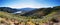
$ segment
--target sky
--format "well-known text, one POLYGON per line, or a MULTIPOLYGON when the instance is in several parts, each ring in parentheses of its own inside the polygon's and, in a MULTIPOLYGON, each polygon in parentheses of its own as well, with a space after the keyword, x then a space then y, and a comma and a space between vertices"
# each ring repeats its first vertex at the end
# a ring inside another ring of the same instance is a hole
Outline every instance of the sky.
POLYGON ((0 7, 6 7, 17 8, 27 8, 25 7, 33 8, 37 8, 48 7, 59 6, 60 6, 60 0, 0 0, 0 7))

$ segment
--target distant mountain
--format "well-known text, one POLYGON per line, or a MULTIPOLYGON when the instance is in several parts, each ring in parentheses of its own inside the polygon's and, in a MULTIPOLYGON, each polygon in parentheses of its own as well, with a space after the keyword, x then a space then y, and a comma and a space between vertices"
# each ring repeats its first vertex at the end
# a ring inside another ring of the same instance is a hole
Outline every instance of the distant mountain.
POLYGON ((8 7, 0 7, 0 11, 8 12, 9 13, 13 13, 19 11, 19 10, 8 7))
POLYGON ((37 9, 35 8, 22 8, 18 10, 21 10, 19 11, 27 12, 37 9))
POLYGON ((26 8, 16 9, 8 7, 0 7, 0 11, 8 12, 9 13, 18 14, 19 13, 20 14, 25 13, 36 9, 34 8, 26 8))
POLYGON ((26 13, 36 9, 37 8, 22 8, 17 10, 20 10, 16 12, 19 13, 19 12, 22 13, 26 13))

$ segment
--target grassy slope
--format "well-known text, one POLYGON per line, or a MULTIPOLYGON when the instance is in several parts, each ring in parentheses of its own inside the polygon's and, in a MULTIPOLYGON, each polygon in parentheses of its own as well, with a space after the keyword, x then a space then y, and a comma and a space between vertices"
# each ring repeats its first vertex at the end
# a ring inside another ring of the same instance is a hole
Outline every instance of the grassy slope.
POLYGON ((57 14, 57 12, 53 12, 49 14, 46 16, 45 15, 43 19, 30 19, 29 17, 19 16, 14 15, 6 12, 0 12, 0 17, 2 17, 12 19, 12 18, 16 19, 20 21, 23 20, 23 21, 30 20, 34 22, 38 21, 39 22, 49 22, 47 21, 55 17, 59 17, 54 14, 57 14))
POLYGON ((12 19, 13 18, 19 20, 23 18, 24 17, 20 16, 19 17, 9 13, 5 12, 0 12, 0 17, 12 19))
POLYGON ((12 18, 16 19, 20 21, 23 20, 24 21, 29 20, 33 20, 33 21, 38 19, 31 19, 31 17, 27 17, 21 16, 14 15, 6 12, 0 12, 0 17, 12 19, 12 18))
POLYGON ((42 19, 42 21, 47 22, 53 18, 59 18, 60 16, 59 11, 54 11, 56 12, 51 12, 53 13, 49 14, 42 19))

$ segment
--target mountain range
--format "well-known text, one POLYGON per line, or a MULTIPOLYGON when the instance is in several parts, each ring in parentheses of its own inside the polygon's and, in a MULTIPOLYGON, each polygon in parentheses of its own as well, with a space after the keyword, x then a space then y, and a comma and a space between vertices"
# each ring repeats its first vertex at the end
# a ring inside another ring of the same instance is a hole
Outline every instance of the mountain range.
POLYGON ((16 13, 17 11, 17 13, 21 11, 23 13, 31 11, 35 9, 36 8, 27 8, 15 9, 8 7, 0 7, 0 11, 2 11, 10 13, 16 13))
POLYGON ((15 9, 8 7, 0 7, 0 11, 2 11, 10 13, 14 13, 21 16, 25 16, 34 17, 34 16, 39 18, 43 18, 41 17, 46 16, 52 13, 53 12, 58 12, 56 11, 60 12, 60 6, 56 6, 54 7, 50 8, 52 7, 44 8, 37 8, 39 9, 33 8, 27 8, 15 9), (23 14, 22 15, 22 13, 23 13, 23 14))

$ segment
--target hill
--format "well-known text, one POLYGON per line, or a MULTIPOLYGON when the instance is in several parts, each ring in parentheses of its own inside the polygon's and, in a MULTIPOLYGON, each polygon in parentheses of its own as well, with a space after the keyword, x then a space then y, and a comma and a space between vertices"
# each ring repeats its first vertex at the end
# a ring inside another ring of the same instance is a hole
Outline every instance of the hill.
POLYGON ((49 8, 40 8, 29 12, 22 15, 23 16, 33 16, 31 17, 35 16, 39 18, 43 18, 42 17, 47 15, 55 11, 60 11, 60 6, 55 6, 57 7, 49 8))
MULTIPOLYGON (((60 18, 60 6, 55 6, 57 7, 49 8, 42 8, 35 10, 34 9, 31 13, 30 11, 27 15, 22 15, 22 16, 9 13, 8 12, 0 11, 0 18, 7 18, 12 19, 16 19, 20 21, 25 21, 30 20, 34 22, 38 21, 39 22, 47 22, 53 19, 59 20, 60 18)), ((25 12, 25 14, 26 14, 26 13, 25 12)))
POLYGON ((8 12, 9 13, 13 13, 19 11, 19 10, 8 7, 0 7, 0 11, 8 12))

